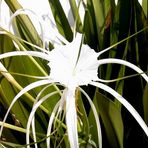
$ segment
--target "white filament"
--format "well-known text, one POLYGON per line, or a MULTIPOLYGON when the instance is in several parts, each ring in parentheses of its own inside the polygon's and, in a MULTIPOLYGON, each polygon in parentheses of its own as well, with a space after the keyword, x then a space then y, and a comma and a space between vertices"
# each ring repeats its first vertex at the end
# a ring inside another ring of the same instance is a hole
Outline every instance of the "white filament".
POLYGON ((4 125, 5 122, 11 109, 17 100, 24 94, 30 90, 37 87, 48 84, 52 83, 54 81, 48 80, 41 80, 30 84, 23 89, 15 96, 10 105, 7 111, 3 120, 3 123, 0 129, 0 137, 1 137, 4 125))
POLYGON ((97 112, 96 108, 91 99, 88 95, 83 89, 79 87, 80 90, 85 96, 89 102, 90 105, 94 115, 96 122, 97 129, 98 135, 99 148, 102 148, 102 138, 101 127, 98 113, 97 112))
POLYGON ((136 120, 143 130, 148 137, 148 128, 147 126, 139 114, 130 103, 123 98, 123 97, 110 87, 104 84, 96 82, 91 82, 90 84, 99 88, 106 91, 107 92, 112 95, 120 102, 121 102, 121 103, 132 115, 136 120))

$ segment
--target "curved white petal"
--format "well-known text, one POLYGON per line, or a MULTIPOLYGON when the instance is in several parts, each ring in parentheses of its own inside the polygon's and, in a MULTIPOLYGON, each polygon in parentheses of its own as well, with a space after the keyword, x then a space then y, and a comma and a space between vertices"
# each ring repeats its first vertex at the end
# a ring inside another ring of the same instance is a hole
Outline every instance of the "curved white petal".
POLYGON ((148 77, 140 68, 133 64, 127 61, 119 59, 109 58, 108 59, 104 59, 98 60, 98 62, 99 66, 105 64, 107 64, 112 63, 113 65, 113 63, 118 64, 124 65, 134 70, 142 76, 146 81, 147 83, 148 81, 148 77))
MULTIPOLYGON (((36 139, 36 131, 35 131, 35 117, 32 119, 31 127, 32 127, 32 135, 33 135, 33 140, 35 144, 34 144, 35 148, 38 148, 36 141, 37 142, 37 139, 36 139)), ((27 147, 29 147, 29 145, 27 147)), ((27 131, 26 132, 27 132, 27 131)), ((27 133, 26 133, 27 134, 27 133)), ((27 143, 26 144, 27 144, 27 143)), ((29 143, 28 143, 29 144, 29 143)))
POLYGON ((63 94, 62 94, 60 99, 54 108, 51 114, 48 126, 47 131, 47 135, 46 144, 47 148, 50 148, 50 139, 51 129, 53 124, 54 118, 58 119, 57 118, 61 112, 63 108, 65 102, 65 98, 66 88, 63 92, 63 94))
MULTIPOLYGON (((54 17, 52 13, 52 11, 49 4, 48 0, 41 0, 35 1, 37 0, 26 1, 22 0, 18 0, 23 7, 24 8, 30 9, 30 10, 34 11, 37 15, 38 16, 43 19, 42 20, 44 25, 45 30, 44 35, 45 41, 49 42, 50 40, 55 46, 57 45, 61 45, 61 40, 63 43, 67 43, 67 42, 63 36, 59 33, 56 25, 54 17)), ((38 22, 37 23, 36 18, 32 17, 31 16, 31 21, 32 19, 33 23, 38 31, 39 31, 40 27, 39 29, 38 22)))
MULTIPOLYGON (((26 140, 27 148, 30 148, 29 143, 30 145, 29 137, 30 131, 30 127, 32 123, 33 119, 34 121, 34 116, 36 111, 41 104, 48 99, 50 99, 48 98, 58 93, 58 91, 55 91, 53 92, 49 94, 48 94, 42 98, 34 104, 28 119, 26 131, 26 140)), ((35 132, 33 135, 35 136, 35 132)))
MULTIPOLYGON (((9 32, 3 29, 1 31, 0 29, 0 34, 6 34, 7 35, 13 40, 14 44, 15 46, 16 44, 16 48, 18 48, 17 41, 16 43, 15 39, 19 39, 18 40, 23 42, 41 51, 48 54, 50 52, 45 49, 34 44, 24 40, 18 37, 17 37, 9 32)), ((20 47, 25 48, 23 46, 20 47)), ((25 50, 24 49, 24 51, 25 51, 25 50)))
POLYGON ((83 89, 79 87, 80 91, 84 94, 87 99, 88 100, 93 112, 96 122, 97 129, 98 135, 99 148, 102 148, 102 138, 101 127, 99 117, 94 104, 93 103, 91 99, 88 95, 83 89))
POLYGON ((50 148, 50 136, 53 123, 54 119, 59 107, 60 103, 60 101, 58 101, 53 110, 50 117, 49 124, 48 122, 47 135, 46 144, 47 148, 50 148))
POLYGON ((1 137, 4 125, 4 124, 11 109, 17 100, 24 94, 30 90, 39 86, 40 86, 44 85, 49 84, 54 82, 51 80, 41 80, 30 84, 23 89, 15 96, 10 105, 7 111, 3 120, 3 124, 0 129, 0 137, 1 137))
POLYGON ((49 55, 41 52, 33 51, 11 51, 13 52, 9 52, 1 54, 0 55, 0 60, 6 58, 16 56, 32 56, 41 58, 45 60, 49 61, 49 55))
POLYGON ((43 21, 33 10, 29 9, 23 8, 21 9, 16 10, 18 11, 14 11, 16 12, 12 14, 9 21, 9 32, 11 29, 11 27, 13 19, 17 16, 23 14, 30 16, 31 15, 32 16, 33 14, 33 18, 34 16, 37 21, 38 21, 41 32, 41 36, 43 44, 43 49, 45 49, 45 39, 44 35, 45 29, 43 23, 43 21))
MULTIPOLYGON (((37 148, 37 142, 36 144, 37 141, 36 136, 35 123, 35 116, 34 116, 31 123, 32 131, 33 139, 35 143, 35 148, 37 148)), ((45 87, 40 91, 35 100, 34 105, 32 108, 33 111, 33 108, 40 98, 42 94, 47 88, 51 86, 52 85, 49 85, 45 87)), ((49 95, 49 97, 50 97, 50 96, 49 95)), ((29 119, 28 120, 29 122, 29 119)), ((29 133, 29 132, 28 131, 28 133, 29 133)), ((29 142, 28 141, 28 143, 29 143, 29 142)))
POLYGON ((143 130, 148 137, 148 128, 141 116, 139 114, 130 103, 123 98, 123 97, 110 87, 104 84, 96 82, 91 82, 90 84, 106 91, 110 94, 114 96, 118 101, 122 103, 122 104, 132 115, 136 120, 143 130))

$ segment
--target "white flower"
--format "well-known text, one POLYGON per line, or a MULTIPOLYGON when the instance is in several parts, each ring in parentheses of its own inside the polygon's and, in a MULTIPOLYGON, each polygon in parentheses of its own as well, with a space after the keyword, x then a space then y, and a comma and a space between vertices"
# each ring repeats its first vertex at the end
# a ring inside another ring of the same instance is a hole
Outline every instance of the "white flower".
MULTIPOLYGON (((135 109, 119 94, 114 90, 101 82, 105 82, 105 80, 99 79, 97 75, 98 67, 103 64, 113 63, 120 64, 127 66, 131 68, 137 72, 148 82, 148 76, 139 68, 131 63, 123 60, 117 59, 110 59, 112 58, 97 60, 99 55, 108 50, 109 49, 97 53, 92 49, 88 46, 83 44, 82 40, 82 36, 78 32, 73 41, 64 45, 59 46, 51 51, 51 52, 43 50, 45 52, 29 51, 17 51, 6 53, 0 55, 0 59, 1 59, 13 56, 19 56, 26 55, 38 57, 48 61, 49 63, 50 71, 49 76, 42 80, 30 84, 20 91, 13 100, 4 118, 3 123, 5 122, 7 117, 10 110, 14 104, 23 94, 32 89, 39 86, 44 85, 50 84, 55 82, 65 87, 62 95, 60 101, 56 105, 52 113, 49 121, 49 125, 47 131, 47 148, 50 147, 50 137, 53 121, 60 116, 61 111, 65 108, 66 118, 66 122, 67 130, 69 141, 71 148, 78 148, 79 146, 78 139, 77 122, 76 99, 75 92, 77 88, 85 95, 89 102, 91 106, 96 120, 97 126, 98 138, 99 144, 99 148, 103 147, 102 146, 102 141, 101 130, 98 116, 95 108, 91 100, 87 94, 79 87, 82 85, 86 85, 90 84, 106 91, 112 95, 122 103, 133 116, 135 118, 148 137, 148 128, 144 121, 135 109), (66 107, 63 105, 66 104, 66 107)), ((44 90, 42 90, 37 97, 36 101, 34 104, 28 120, 27 126, 26 143, 29 144, 29 136, 30 126, 34 124, 35 113, 38 107, 47 99, 53 95, 57 94, 57 91, 49 94, 41 98, 40 96, 44 90)), ((35 130, 33 127, 32 130, 35 143, 36 141, 35 130)), ((0 135, 1 135, 3 130, 3 126, 1 126, 0 135)), ((37 147, 37 145, 34 146, 37 147)))
POLYGON ((57 47, 52 51, 50 53, 49 57, 49 61, 50 61, 48 65, 49 65, 51 69, 50 73, 50 77, 54 79, 54 80, 63 84, 67 87, 72 83, 76 85, 74 86, 77 87, 83 85, 88 85, 91 81, 95 81, 98 80, 97 74, 98 66, 98 62, 97 57, 98 59, 98 54, 88 46, 83 44, 81 45, 81 35, 79 34, 77 34, 76 38, 70 43, 69 43, 66 45, 57 47))
MULTIPOLYGON (((54 49, 50 52, 45 50, 38 47, 41 52, 37 51, 17 51, 6 53, 0 55, 0 60, 7 57, 16 56, 31 56, 38 57, 42 59, 47 60, 50 71, 49 76, 45 77, 38 81, 30 84, 23 89, 16 95, 11 104, 3 120, 3 124, 0 130, 0 136, 2 135, 3 127, 9 112, 13 106, 16 101, 24 94, 30 90, 43 85, 48 85, 54 83, 58 83, 66 88, 59 93, 63 92, 62 93, 61 98, 54 108, 49 120, 49 124, 47 130, 47 148, 51 147, 50 146, 50 135, 52 131, 53 121, 60 117, 60 113, 65 109, 65 115, 67 130, 69 141, 71 148, 78 148, 79 146, 77 126, 77 120, 76 99, 75 92, 78 88, 85 96, 89 102, 95 117, 97 127, 99 146, 99 148, 103 147, 102 146, 102 140, 101 129, 97 111, 94 105, 91 100, 87 94, 80 86, 85 85, 92 85, 97 87, 106 91, 112 95, 122 103, 133 116, 135 118, 148 137, 148 128, 141 117, 133 107, 119 94, 114 90, 106 85, 102 83, 107 81, 103 80, 98 77, 98 70, 99 66, 103 64, 114 63, 123 65, 127 66, 131 68, 137 72, 148 82, 148 76, 144 74, 142 70, 136 66, 126 61, 117 59, 104 59, 98 60, 98 56, 110 49, 106 49, 98 53, 96 52, 87 45, 83 44, 82 38, 81 34, 77 33, 72 42, 70 43, 63 38, 58 32, 47 0, 35 2, 36 3, 45 3, 41 11, 37 5, 31 5, 30 2, 26 2, 22 0, 18 1, 26 8, 16 11, 10 18, 8 8, 5 3, 1 3, 1 9, 0 26, 8 30, 10 29, 10 26, 14 17, 21 14, 26 14, 30 16, 35 15, 38 19, 31 18, 38 32, 40 32, 43 41, 50 41, 56 45, 54 49), (2 10, 3 8, 7 8, 8 11, 2 10), (61 41, 66 44, 62 45, 61 41), (39 23, 35 21, 39 19, 39 23), (5 15, 3 13, 4 11, 5 15)), ((37 96, 36 101, 35 101, 30 114, 27 125, 26 142, 28 144, 30 143, 29 138, 30 131, 32 128, 33 138, 34 142, 36 142, 35 119, 35 113, 38 107, 46 100, 50 97, 58 93, 58 91, 55 91, 41 98, 43 92, 48 86, 43 88, 37 96)), ((72 13, 69 1, 65 0, 64 2, 60 0, 65 13, 72 28, 74 25, 74 18, 72 17, 72 13)), ((11 74, 5 72, 7 72, 4 66, 0 62, 0 69, 2 74, 6 77, 8 81, 15 81, 11 74)), ((81 0, 76 1, 77 8, 80 1, 79 15, 83 23, 84 15, 85 11, 81 0)), ((2 33, 8 34, 4 31, 1 31, 1 35, 2 33)), ((37 148, 37 144, 35 144, 35 148, 37 148)), ((27 147, 30 148, 29 144, 27 147)))
POLYGON ((23 8, 16 11, 11 16, 10 13, 11 11, 7 5, 4 0, 0 0, 0 27, 9 31, 16 35, 18 35, 18 33, 14 30, 16 30, 15 26, 12 25, 13 19, 18 15, 24 14, 29 16, 29 17, 38 33, 41 37, 43 41, 43 43, 46 42, 48 43, 49 41, 52 42, 53 45, 61 45, 61 41, 64 42, 65 42, 65 40, 59 32, 58 32, 56 24, 54 18, 52 14, 51 8, 50 8, 48 0, 41 1, 37 1, 33 0, 29 1, 20 0, 18 1, 22 6, 23 8), (35 2, 38 5, 34 5, 35 2))
MULTIPOLYGON (((58 31, 50 6, 48 0, 37 0, 39 1, 33 0, 29 1, 19 0, 18 1, 24 9, 17 10, 11 17, 9 8, 5 2, 3 1, 5 0, 0 0, 0 26, 5 29, 12 32, 14 34, 16 34, 14 26, 13 25, 13 30, 11 27, 13 19, 13 18, 17 16, 17 15, 24 14, 28 15, 32 22, 38 33, 44 41, 48 43, 49 41, 52 42, 53 45, 61 45, 61 41, 65 43, 65 41, 66 41, 58 31)), ((61 1, 61 6, 62 6, 71 28, 73 28, 75 24, 74 25, 74 20, 73 16, 72 11, 69 0, 63 0, 65 1, 61 1)), ((80 16, 82 23, 84 19, 85 10, 81 0, 76 0, 76 4, 79 11, 80 16), (80 7, 79 5, 80 2, 80 7)))
MULTIPOLYGON (((22 8, 26 8, 34 11, 37 15, 41 17, 46 18, 44 23, 48 25, 46 26, 50 27, 51 24, 49 22, 49 17, 55 25, 56 24, 54 20, 54 18, 52 14, 51 8, 50 8, 48 0, 41 0, 35 1, 37 0, 26 1, 22 0, 18 0, 18 2, 24 7, 22 8)), ((69 0, 59 0, 62 7, 67 18, 69 23, 71 26, 72 28, 74 25, 74 20, 73 16, 72 11, 69 0)), ((77 7, 79 7, 79 13, 82 21, 82 23, 84 19, 84 15, 85 11, 83 6, 82 1, 78 0, 74 1, 76 2, 77 7), (79 4, 80 2, 80 6, 78 6, 79 4)), ((35 19, 33 18, 32 18, 33 20, 35 19)), ((47 29, 50 30, 50 29, 51 28, 47 29)))

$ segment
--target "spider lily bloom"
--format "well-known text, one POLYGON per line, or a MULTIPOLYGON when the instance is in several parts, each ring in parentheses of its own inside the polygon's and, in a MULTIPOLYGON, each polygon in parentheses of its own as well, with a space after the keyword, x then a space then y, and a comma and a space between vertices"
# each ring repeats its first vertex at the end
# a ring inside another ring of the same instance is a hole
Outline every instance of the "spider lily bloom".
POLYGON ((18 2, 22 5, 24 13, 27 10, 31 10, 35 15, 32 16, 30 12, 29 16, 30 18, 33 23, 33 24, 37 31, 41 36, 41 37, 45 39, 46 42, 52 42, 52 44, 61 44, 61 43, 57 37, 57 33, 59 37, 59 35, 53 15, 50 7, 49 4, 48 0, 37 0, 39 1, 33 0, 29 1, 19 0, 18 2), (40 26, 38 21, 39 19, 41 23, 42 21, 42 28, 40 26), (42 33, 41 29, 44 28, 43 29, 43 30, 47 30, 42 33), (38 19, 35 17, 33 16, 37 16, 38 18, 38 19), (39 6, 41 7, 38 7, 39 6))
MULTIPOLYGON (((54 24, 56 24, 54 20, 54 17, 53 17, 51 8, 50 8, 48 0, 41 0, 35 1, 37 0, 26 1, 22 0, 18 0, 18 2, 24 7, 22 8, 26 8, 32 10, 39 16, 43 18, 48 27, 50 26, 48 25, 50 25, 48 21, 49 21, 50 18, 54 24), (35 4, 37 5, 34 5, 35 4), (41 7, 38 7, 39 6, 41 7)), ((72 12, 72 10, 70 4, 71 2, 68 0, 63 0, 65 1, 59 0, 60 3, 68 20, 68 21, 72 28, 74 25, 74 18, 72 12)), ((76 6, 79 7, 79 11, 80 17, 83 23, 84 18, 84 14, 85 12, 83 4, 84 3, 86 4, 86 0, 82 0, 85 2, 81 3, 83 2, 80 0, 75 0, 76 6)), ((47 29, 50 30, 50 28, 47 29)))
MULTIPOLYGON (((5 12, 5 14, 1 13, 2 14, 0 20, 1 18, 1 27, 5 28, 6 30, 10 30, 10 27, 12 23, 13 18, 17 15, 20 14, 24 14, 29 15, 30 18, 35 28, 40 35, 42 39, 44 39, 48 44, 49 40, 53 45, 61 45, 61 40, 63 43, 64 38, 59 33, 54 19, 51 8, 50 8, 48 0, 37 1, 33 0, 29 1, 19 0, 17 1, 22 5, 23 9, 18 10, 10 17, 9 9, 5 2, 4 1, 0 2, 2 3, 1 8, 1 12, 5 12), (42 28, 47 31, 42 32, 42 28), (40 27, 40 22, 42 25, 42 27, 40 27), (36 5, 33 4, 36 3, 36 5), (30 12, 28 11, 29 9, 30 11, 30 12), (37 7, 40 6, 42 7, 37 7), (37 21, 40 20, 39 22, 37 21), (6 13, 7 12, 9 13, 6 13), (22 13, 23 12, 25 13, 22 13)), ((64 1, 61 1, 61 5, 64 11, 69 23, 72 28, 74 27, 74 19, 71 8, 70 3, 68 0, 64 1)), ((81 0, 77 0, 75 1, 79 11, 80 17, 83 23, 84 18, 84 14, 85 12, 84 7, 81 0)), ((15 32, 12 29, 13 33, 15 32)))
MULTIPOLYGON (((63 110, 65 110, 65 115, 67 131, 68 136, 70 145, 71 148, 79 148, 78 136, 78 132, 77 128, 78 118, 76 107, 76 99, 75 92, 77 88, 85 95, 89 102, 92 108, 95 118, 97 127, 99 147, 100 148, 102 147, 101 129, 97 112, 94 105, 91 100, 87 94, 80 86, 86 85, 90 84, 108 92, 121 102, 133 116, 137 121, 144 131, 148 137, 148 128, 144 121, 138 113, 132 106, 129 102, 126 101, 123 97, 110 87, 102 83, 107 81, 98 78, 98 68, 103 64, 114 63, 124 65, 129 67, 137 72, 148 82, 148 76, 139 68, 133 64, 123 60, 117 59, 110 59, 112 58, 98 60, 98 57, 109 49, 106 49, 98 53, 96 52, 88 46, 82 43, 81 38, 82 40, 82 35, 78 33, 77 34, 73 41, 64 45, 58 46, 51 51, 52 52, 46 51, 42 52, 32 51, 17 51, 5 53, 0 55, 0 59, 1 59, 13 56, 23 56, 21 55, 38 57, 45 60, 49 62, 50 71, 49 76, 44 78, 44 79, 30 84, 20 91, 13 100, 2 122, 5 123, 7 116, 15 102, 25 93, 34 88, 43 85, 48 85, 52 83, 57 83, 57 85, 61 85, 66 88, 60 92, 62 92, 61 99, 57 103, 54 108, 49 120, 49 124, 47 130, 47 140, 46 140, 48 148, 50 147, 50 136, 53 125, 54 120, 58 118, 63 110)), ((45 96, 41 98, 40 96, 46 87, 38 94, 36 101, 33 106, 28 120, 27 127, 26 139, 26 143, 29 144, 30 143, 29 138, 30 130, 30 126, 34 125, 35 113, 38 107, 46 100, 53 95, 54 95, 58 92, 56 91, 45 96)), ((35 128, 32 128, 33 138, 36 143, 36 139, 35 128)), ((1 126, 0 135, 1 135, 3 130, 3 126, 1 126)), ((37 145, 34 146, 37 147, 37 145)))
POLYGON ((6 30, 11 32, 16 35, 18 35, 18 33, 14 30, 16 29, 14 25, 12 29, 12 22, 14 18, 18 15, 24 14, 29 16, 35 28, 42 39, 43 41, 48 43, 49 41, 52 42, 53 45, 61 45, 61 41, 65 40, 60 34, 57 29, 56 24, 53 17, 52 12, 50 8, 47 0, 41 1, 35 2, 37 1, 32 1, 26 2, 22 0, 19 0, 19 2, 22 6, 24 8, 16 10, 11 16, 10 14, 10 10, 4 0, 0 0, 0 27, 6 30), (33 5, 33 3, 38 3, 38 5, 33 5), (35 7, 39 5, 43 7, 41 7, 35 7), (47 31, 44 31, 45 30, 47 31))

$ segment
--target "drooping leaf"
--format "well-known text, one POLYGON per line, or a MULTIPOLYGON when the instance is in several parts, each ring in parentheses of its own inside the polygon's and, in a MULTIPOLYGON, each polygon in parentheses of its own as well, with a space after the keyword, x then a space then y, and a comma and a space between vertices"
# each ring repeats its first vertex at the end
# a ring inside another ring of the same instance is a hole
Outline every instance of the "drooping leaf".
POLYGON ((148 83, 145 87, 143 98, 143 102, 144 112, 144 118, 146 123, 148 124, 148 83))
POLYGON ((148 1, 146 0, 142 0, 142 5, 144 12, 146 16, 147 18, 148 16, 148 1))
POLYGON ((72 41, 72 35, 73 37, 72 32, 70 25, 71 24, 69 24, 64 12, 62 7, 59 1, 60 0, 48 0, 51 7, 52 11, 57 27, 59 31, 68 41, 72 41))
MULTIPOLYGON (((107 98, 103 95, 97 92, 96 91, 96 96, 94 98, 94 102, 97 107, 99 115, 100 115, 102 122, 103 126, 104 126, 107 138, 104 142, 107 140, 112 148, 123 148, 123 125, 121 113, 119 107, 118 109, 114 102, 107 98)), ((94 124, 92 128, 91 127, 91 132, 94 138, 95 136, 95 131, 94 124)), ((91 123, 93 123, 91 116, 89 118, 91 123)))

